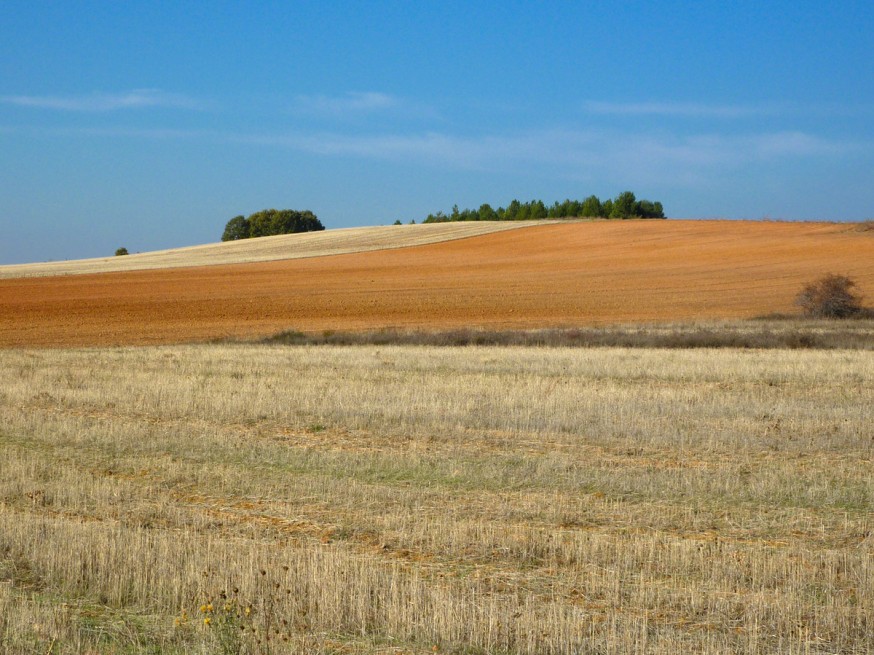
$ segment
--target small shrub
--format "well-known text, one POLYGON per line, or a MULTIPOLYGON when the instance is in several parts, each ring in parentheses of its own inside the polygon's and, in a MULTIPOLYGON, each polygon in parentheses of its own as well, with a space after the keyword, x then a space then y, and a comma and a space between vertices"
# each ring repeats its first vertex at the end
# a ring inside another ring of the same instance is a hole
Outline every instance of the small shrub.
POLYGON ((828 274, 813 282, 808 283, 796 297, 795 304, 801 307, 805 314, 812 317, 833 318, 845 318, 861 314, 862 310, 861 297, 851 292, 856 283, 847 276, 832 274, 828 274))

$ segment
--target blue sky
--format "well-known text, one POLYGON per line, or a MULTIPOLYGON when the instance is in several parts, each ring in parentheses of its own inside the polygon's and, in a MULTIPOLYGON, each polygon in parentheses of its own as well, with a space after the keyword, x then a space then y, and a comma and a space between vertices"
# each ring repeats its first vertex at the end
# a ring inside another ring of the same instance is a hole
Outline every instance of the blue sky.
POLYGON ((662 201, 669 216, 851 220, 874 217, 874 2, 637 2, 321 3, 51 2, 6 0, 0 24, 0 263, 103 256, 123 245, 133 252, 217 241, 228 218, 270 207, 313 210, 328 228, 419 220, 430 212, 536 198, 549 202, 595 194, 604 199, 630 188, 640 197, 662 201))

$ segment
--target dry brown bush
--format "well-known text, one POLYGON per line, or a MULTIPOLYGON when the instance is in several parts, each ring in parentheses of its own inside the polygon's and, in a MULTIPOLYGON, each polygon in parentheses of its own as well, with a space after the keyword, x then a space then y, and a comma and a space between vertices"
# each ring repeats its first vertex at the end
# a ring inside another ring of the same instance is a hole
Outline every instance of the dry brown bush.
POLYGON ((796 298, 796 305, 800 306, 806 315, 819 318, 847 318, 860 315, 863 311, 861 297, 853 293, 852 289, 856 286, 855 282, 847 276, 829 273, 813 282, 806 284, 796 298))

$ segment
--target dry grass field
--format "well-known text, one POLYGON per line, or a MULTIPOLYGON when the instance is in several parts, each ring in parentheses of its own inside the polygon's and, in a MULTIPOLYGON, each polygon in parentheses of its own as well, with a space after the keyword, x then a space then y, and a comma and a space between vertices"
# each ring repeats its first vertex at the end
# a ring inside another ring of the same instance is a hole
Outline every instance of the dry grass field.
POLYGON ((199 345, 170 347, 0 351, 0 653, 187 653, 868 653, 874 651, 874 355, 871 351, 685 350, 532 348, 320 347, 199 345))
MULTIPOLYGON (((491 329, 581 326, 646 322, 740 319, 777 312, 794 313, 793 301, 802 285, 828 272, 852 276, 869 302, 874 296, 874 232, 846 224, 707 221, 598 221, 542 225, 412 247, 259 263, 0 280, 0 347, 160 344, 262 336, 289 329, 308 331, 377 329, 387 327, 430 329, 481 327, 491 329)), ((412 236, 431 226, 391 226, 412 236)))

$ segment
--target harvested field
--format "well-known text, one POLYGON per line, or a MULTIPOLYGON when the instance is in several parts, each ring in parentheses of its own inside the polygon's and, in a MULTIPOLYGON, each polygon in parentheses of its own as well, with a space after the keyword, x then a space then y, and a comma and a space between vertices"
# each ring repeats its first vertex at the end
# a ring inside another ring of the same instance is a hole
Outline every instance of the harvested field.
MULTIPOLYGON (((260 263, 41 278, 0 280, 0 346, 59 346, 168 343, 266 335, 288 329, 309 331, 373 329, 387 327, 430 329, 465 327, 516 328, 746 318, 778 312, 794 313, 793 300, 801 285, 829 271, 852 276, 868 299, 874 297, 874 232, 840 224, 711 221, 603 221, 544 225, 409 248, 260 263)), ((411 233, 427 226, 408 226, 411 233)))
POLYGON ((0 278, 38 277, 201 266, 258 262, 305 258, 415 246, 542 224, 543 220, 514 222, 468 222, 351 228, 267 237, 186 247, 145 253, 137 253, 120 257, 0 266, 0 278))
POLYGON ((510 655, 732 653, 871 653, 874 649, 874 447, 871 430, 874 353, 867 351, 697 351, 394 347, 306 347, 201 345, 147 348, 0 350, 0 653, 253 653, 510 655))

